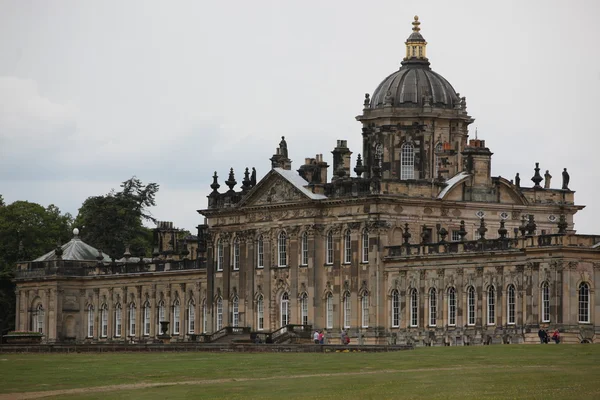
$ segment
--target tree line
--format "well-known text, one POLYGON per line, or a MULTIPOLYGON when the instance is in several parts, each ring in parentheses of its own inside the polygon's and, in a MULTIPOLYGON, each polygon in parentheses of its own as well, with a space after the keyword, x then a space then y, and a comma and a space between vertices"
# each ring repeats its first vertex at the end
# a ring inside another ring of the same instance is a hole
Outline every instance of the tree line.
POLYGON ((69 241, 72 237, 72 228, 77 227, 80 232, 80 238, 90 245, 101 250, 115 259, 121 258, 127 244, 133 256, 150 256, 152 249, 152 230, 143 226, 144 221, 156 222, 148 209, 155 205, 155 197, 160 185, 153 183, 143 184, 136 176, 121 183, 119 191, 111 190, 107 195, 88 197, 80 207, 76 219, 69 213, 62 213, 54 204, 44 207, 40 204, 19 200, 7 205, 0 193, 0 335, 14 329, 15 315, 15 286, 13 280, 17 262, 22 261, 30 261, 69 241))

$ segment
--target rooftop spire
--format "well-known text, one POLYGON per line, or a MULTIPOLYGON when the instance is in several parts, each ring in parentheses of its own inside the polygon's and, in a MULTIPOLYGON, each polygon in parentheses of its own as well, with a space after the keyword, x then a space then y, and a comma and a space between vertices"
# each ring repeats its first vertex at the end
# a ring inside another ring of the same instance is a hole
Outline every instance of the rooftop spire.
POLYGON ((418 16, 414 16, 414 20, 412 23, 413 26, 411 35, 408 38, 405 43, 406 47, 406 53, 403 64, 408 61, 427 62, 428 60, 426 57, 426 47, 427 43, 423 37, 420 32, 420 25, 421 23, 418 16))

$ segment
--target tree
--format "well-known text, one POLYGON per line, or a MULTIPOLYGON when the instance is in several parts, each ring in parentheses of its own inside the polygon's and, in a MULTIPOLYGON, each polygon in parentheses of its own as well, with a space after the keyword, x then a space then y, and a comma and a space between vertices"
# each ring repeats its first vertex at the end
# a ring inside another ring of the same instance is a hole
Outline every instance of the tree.
POLYGON ((121 184, 122 191, 118 192, 112 191, 106 195, 90 197, 84 202, 75 221, 75 226, 80 228, 82 240, 108 254, 115 259, 120 258, 128 244, 133 256, 150 255, 152 248, 152 232, 141 224, 145 221, 156 222, 148 210, 148 208, 155 205, 155 196, 160 186, 155 183, 144 184, 134 176, 121 184))
POLYGON ((4 333, 14 327, 15 300, 13 279, 17 261, 30 261, 46 253, 56 247, 57 243, 64 243, 70 239, 72 218, 69 212, 63 215, 56 206, 51 205, 46 208, 38 204, 25 201, 17 201, 9 205, 0 205, 0 333, 4 333))

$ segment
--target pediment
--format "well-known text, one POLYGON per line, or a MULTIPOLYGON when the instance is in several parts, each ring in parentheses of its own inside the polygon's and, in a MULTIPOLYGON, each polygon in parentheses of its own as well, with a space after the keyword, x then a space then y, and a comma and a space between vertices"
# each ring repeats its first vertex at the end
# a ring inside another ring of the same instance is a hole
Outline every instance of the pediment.
POLYGON ((266 176, 253 190, 243 202, 242 206, 248 207, 292 203, 305 200, 310 200, 310 198, 303 193, 297 188, 280 175, 272 173, 266 176))

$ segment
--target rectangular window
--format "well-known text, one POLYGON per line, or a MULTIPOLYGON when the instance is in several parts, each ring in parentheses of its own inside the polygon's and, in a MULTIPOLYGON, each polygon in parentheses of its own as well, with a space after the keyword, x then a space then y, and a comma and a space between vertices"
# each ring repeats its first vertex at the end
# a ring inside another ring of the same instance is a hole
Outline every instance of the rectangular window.
POLYGON ((330 293, 327 298, 326 305, 327 309, 326 310, 326 328, 328 329, 332 329, 333 327, 333 297, 330 293))
POLYGON ((349 294, 344 295, 344 328, 350 328, 351 308, 351 299, 349 294))
POLYGON ((236 239, 234 243, 234 264, 233 269, 235 270, 239 270, 240 266, 240 246, 239 241, 236 237, 236 239))
POLYGON ((88 337, 91 338, 94 336, 94 315, 93 308, 89 308, 88 311, 88 337))
POLYGON ((264 328, 264 309, 263 298, 264 297, 260 296, 257 303, 257 314, 258 330, 263 330, 264 328))
POLYGON ((150 334, 150 320, 151 322, 150 314, 150 307, 148 306, 147 305, 144 309, 144 334, 145 336, 149 336, 150 334))
POLYGON ((173 334, 177 336, 180 332, 180 309, 179 304, 175 304, 173 310, 173 334))
POLYGON ((301 300, 301 310, 302 324, 304 325, 308 325, 308 298, 305 294, 301 300))
POLYGON ((430 319, 429 324, 431 327, 435 327, 437 323, 437 294, 436 290, 432 289, 430 292, 430 305, 430 319))
POLYGON ((468 319, 467 325, 475 325, 475 293, 473 288, 471 287, 468 292, 467 297, 468 319))
POLYGON ((258 239, 257 248, 258 259, 257 262, 257 268, 263 268, 264 266, 264 244, 262 236, 258 239))
POLYGON ((461 240, 460 231, 458 230, 452 230, 451 233, 451 240, 455 242, 459 241, 461 240))
POLYGON ((549 286, 546 282, 542 286, 542 322, 550 322, 550 305, 549 290, 549 286))
POLYGON ((491 290, 488 290, 488 319, 487 324, 490 325, 494 325, 495 323, 495 292, 493 289, 489 289, 491 290))
POLYGON ((217 246, 217 271, 223 271, 224 259, 224 255, 223 244, 221 240, 219 240, 217 246))
POLYGON ((369 261, 369 236, 367 231, 365 230, 362 236, 362 262, 364 263, 368 263, 369 261))
POLYGON ((334 255, 333 246, 333 233, 329 232, 326 238, 326 264, 330 265, 333 264, 334 255))
POLYGON ((578 303, 579 307, 578 314, 578 323, 590 323, 589 312, 589 288, 588 283, 584 282, 579 285, 579 299, 578 303))
POLYGON ((418 301, 416 288, 411 291, 410 314, 410 323, 411 327, 417 327, 418 325, 418 301))
POLYGON ((305 265, 304 266, 308 265, 308 237, 307 233, 304 233, 302 237, 301 246, 301 265, 305 265))
POLYGON ((188 309, 188 333, 190 334, 194 334, 195 330, 195 308, 193 303, 190 303, 188 309))
POLYGON ((136 314, 135 309, 134 307, 130 307, 129 312, 129 336, 135 336, 136 332, 136 323, 135 318, 136 320, 136 314))
POLYGON ((121 307, 117 307, 115 310, 115 337, 119 337, 121 336, 122 322, 122 311, 121 307))
POLYGON ((103 308, 101 314, 101 333, 102 337, 107 337, 108 335, 108 310, 105 308, 103 308))
POLYGON ((508 324, 513 325, 516 323, 515 312, 516 301, 515 300, 515 290, 514 286, 510 285, 508 291, 508 300, 507 298, 508 304, 508 324))
POLYGON ((454 288, 451 288, 449 292, 448 304, 449 312, 448 311, 449 317, 448 323, 451 327, 456 325, 456 294, 454 288))
POLYGON ((362 327, 366 329, 369 325, 369 298, 366 294, 362 297, 361 301, 362 305, 362 327))
POLYGON ((399 327, 400 323, 400 299, 399 294, 397 290, 394 290, 393 294, 392 295, 392 327, 399 327))
POLYGON ((351 234, 349 230, 345 233, 344 238, 344 263, 348 264, 351 263, 352 256, 351 241, 351 234))

